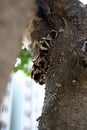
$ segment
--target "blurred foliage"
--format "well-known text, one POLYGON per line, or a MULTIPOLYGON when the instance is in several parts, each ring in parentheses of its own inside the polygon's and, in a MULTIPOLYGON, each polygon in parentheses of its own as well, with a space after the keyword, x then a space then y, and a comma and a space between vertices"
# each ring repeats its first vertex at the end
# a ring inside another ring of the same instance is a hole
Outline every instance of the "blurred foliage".
POLYGON ((17 72, 19 70, 25 71, 23 72, 28 76, 30 76, 31 72, 32 64, 32 57, 31 56, 24 46, 22 46, 22 48, 17 59, 16 58, 16 63, 14 68, 14 72, 17 72))

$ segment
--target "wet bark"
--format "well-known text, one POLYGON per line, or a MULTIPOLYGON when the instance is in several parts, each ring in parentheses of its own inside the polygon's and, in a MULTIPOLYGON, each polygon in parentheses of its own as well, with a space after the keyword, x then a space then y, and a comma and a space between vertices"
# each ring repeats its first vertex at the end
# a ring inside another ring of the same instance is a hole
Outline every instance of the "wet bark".
MULTIPOLYGON (((42 115, 39 119, 39 124, 38 129, 41 130, 86 130, 87 128, 87 79, 86 58, 86 52, 82 52, 84 51, 83 47, 87 37, 87 11, 84 5, 80 3, 81 2, 75 0, 71 1, 66 0, 66 2, 70 7, 66 12, 66 14, 59 15, 59 12, 56 12, 53 16, 56 27, 54 28, 53 27, 46 30, 45 28, 45 31, 52 29, 56 29, 59 33, 59 35, 55 41, 54 41, 50 50, 49 51, 48 57, 50 68, 47 73, 46 78, 46 90, 42 115), (62 22, 62 18, 64 19, 63 24, 61 24, 62 22), (62 27, 62 31, 58 30, 62 27), (57 17, 57 13, 59 16, 61 17, 57 17)), ((60 0, 51 1, 53 0, 46 0, 52 10, 55 1, 59 3, 63 2, 61 5, 61 7, 64 2, 63 0, 59 1, 60 0)))

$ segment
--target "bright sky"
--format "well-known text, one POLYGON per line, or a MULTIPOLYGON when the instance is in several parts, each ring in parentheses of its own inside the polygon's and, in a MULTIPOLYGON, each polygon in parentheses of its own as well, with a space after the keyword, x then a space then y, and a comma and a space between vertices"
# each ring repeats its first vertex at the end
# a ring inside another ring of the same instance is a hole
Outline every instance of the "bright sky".
POLYGON ((82 3, 87 4, 87 0, 80 0, 82 3))

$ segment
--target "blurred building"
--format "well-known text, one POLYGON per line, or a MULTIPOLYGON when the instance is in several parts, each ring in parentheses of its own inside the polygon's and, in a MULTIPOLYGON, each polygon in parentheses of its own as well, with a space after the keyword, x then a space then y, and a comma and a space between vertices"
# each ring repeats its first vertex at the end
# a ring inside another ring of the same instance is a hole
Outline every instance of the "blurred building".
POLYGON ((44 93, 44 86, 41 86, 37 84, 30 78, 25 76, 25 75, 22 71, 18 71, 18 72, 12 75, 11 89, 9 89, 8 93, 5 97, 2 104, 3 104, 1 110, 2 108, 1 116, 0 117, 3 124, 3 128, 0 130, 37 130, 37 124, 38 126, 36 119, 41 115, 42 105, 43 107, 44 93), (3 112, 3 106, 5 107, 3 112))
POLYGON ((0 122, 1 126, 2 126, 0 130, 10 130, 11 119, 11 115, 12 111, 11 113, 12 109, 12 93, 11 82, 9 82, 7 87, 6 94, 3 99, 0 107, 0 122))

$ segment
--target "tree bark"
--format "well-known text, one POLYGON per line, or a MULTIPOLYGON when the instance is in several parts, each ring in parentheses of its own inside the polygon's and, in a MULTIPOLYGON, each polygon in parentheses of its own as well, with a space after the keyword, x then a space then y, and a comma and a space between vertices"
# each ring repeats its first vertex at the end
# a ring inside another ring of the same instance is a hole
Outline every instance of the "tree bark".
POLYGON ((29 14, 29 10, 31 5, 31 1, 27 0, 21 0, 23 1, 17 0, 4 0, 0 1, 0 103, 2 99, 2 97, 5 93, 5 90, 7 82, 9 78, 9 75, 12 70, 14 66, 15 60, 18 54, 20 46, 22 45, 20 45, 22 38, 23 32, 25 28, 29 14))
POLYGON ((53 43, 51 49, 49 50, 48 57, 50 68, 47 73, 46 78, 46 90, 44 104, 43 108, 42 115, 39 119, 39 124, 38 129, 41 130, 86 130, 87 128, 87 70, 83 63, 83 58, 86 66, 86 53, 83 54, 83 49, 82 47, 84 43, 84 38, 86 42, 87 34, 87 11, 85 6, 77 0, 70 1, 66 0, 67 1, 61 0, 45 0, 48 4, 52 10, 57 11, 52 17, 54 18, 54 22, 56 26, 55 28, 54 27, 47 29, 45 27, 45 31, 43 34, 39 33, 39 34, 43 35, 47 33, 46 31, 51 30, 49 29, 54 29, 59 32, 59 36, 57 38, 53 43), (67 2, 67 6, 66 8, 68 8, 65 13, 61 14, 61 9, 63 9, 63 4, 65 4, 65 6, 67 2), (54 3, 58 1, 57 7, 58 5, 58 10, 55 8, 54 10, 54 3), (62 7, 59 7, 59 3, 60 5, 62 7), (60 28, 62 28, 62 32, 61 30, 60 28))

